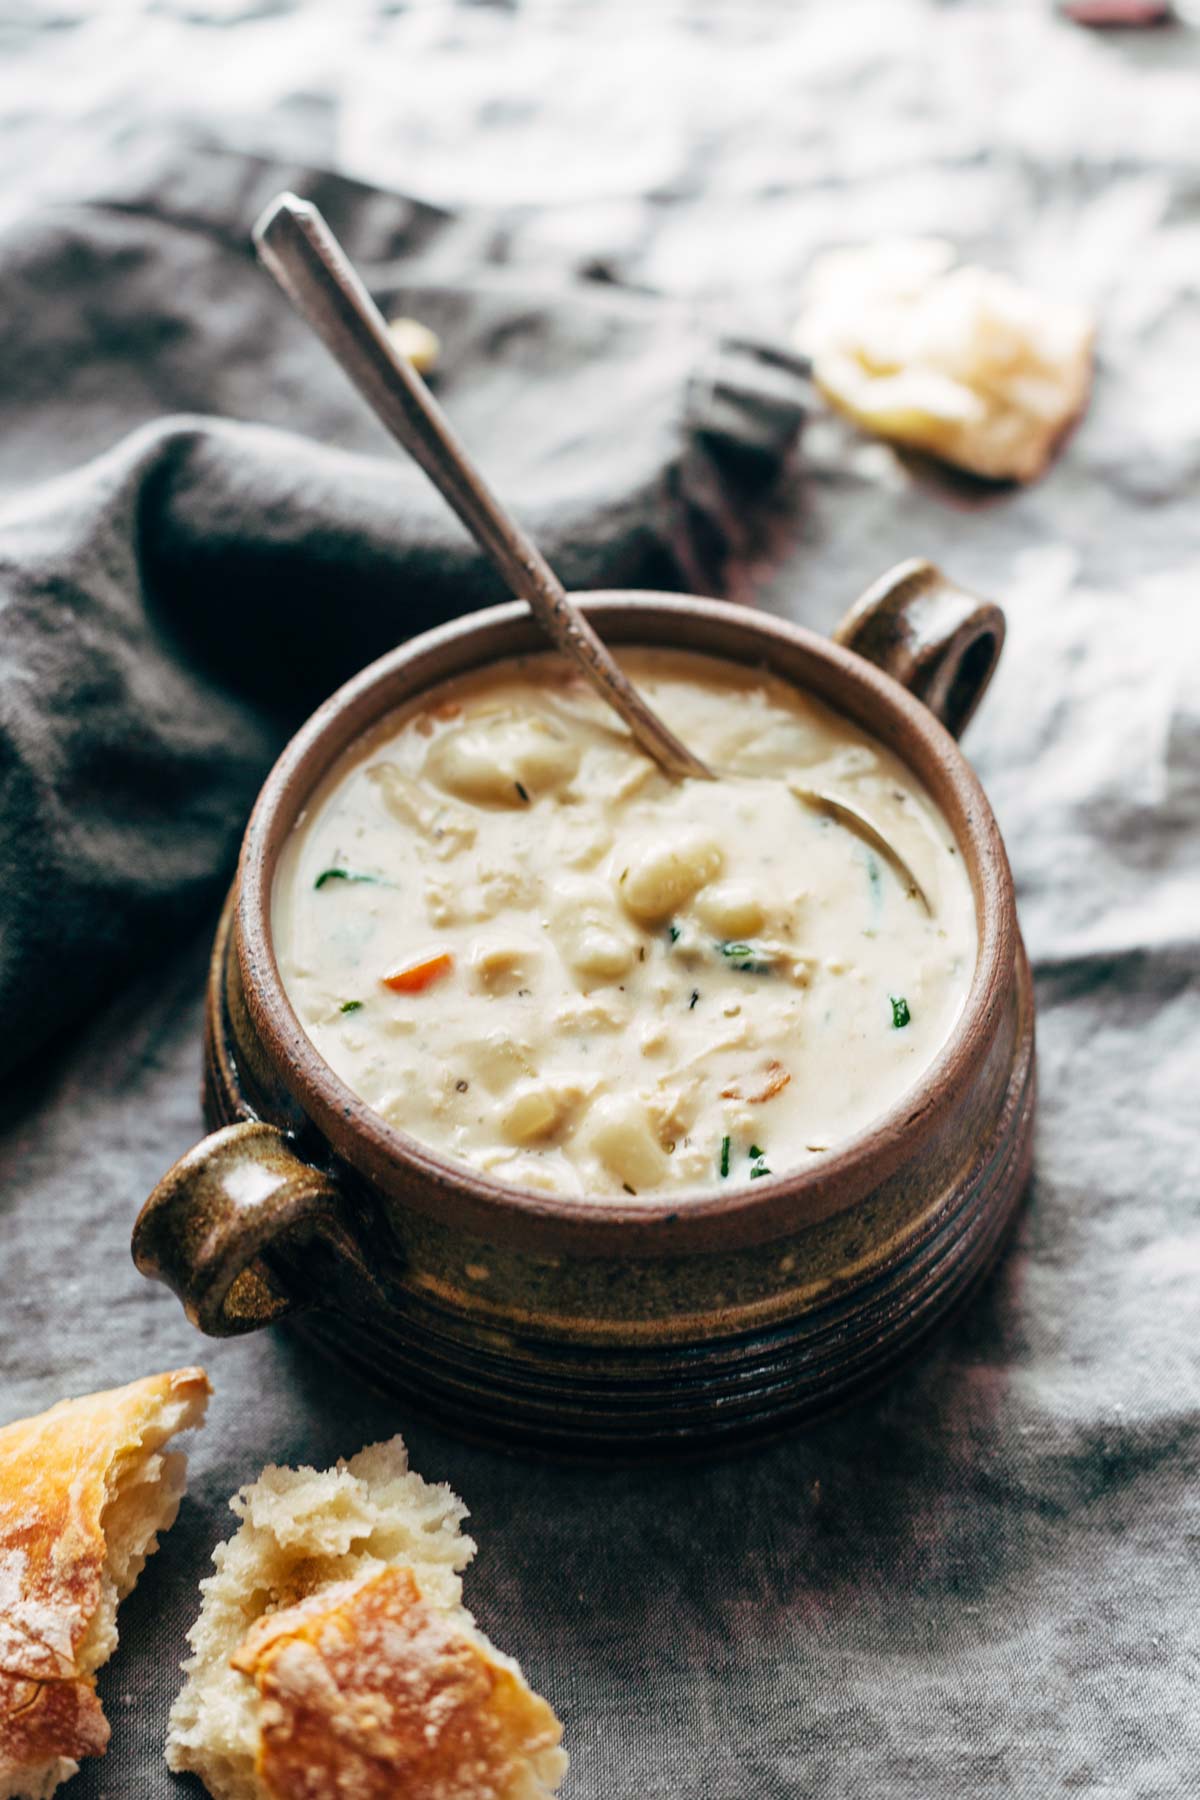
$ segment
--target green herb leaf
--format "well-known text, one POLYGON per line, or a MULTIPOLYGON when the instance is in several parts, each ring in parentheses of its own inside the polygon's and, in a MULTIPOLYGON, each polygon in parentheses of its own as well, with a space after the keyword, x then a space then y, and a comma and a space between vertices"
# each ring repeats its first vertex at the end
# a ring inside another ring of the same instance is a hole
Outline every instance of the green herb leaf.
POLYGON ((700 995, 700 990, 693 990, 689 1002, 689 1010, 693 1010, 698 1002, 700 995))
POLYGON ((729 1175, 731 1140, 729 1136, 724 1136, 721 1141, 720 1162, 720 1173, 723 1179, 729 1175))
POLYGON ((322 871, 315 880, 314 888, 318 890, 330 881, 340 881, 351 883, 380 884, 380 878, 367 874, 358 873, 340 868, 332 868, 322 871))
POLYGON ((361 1009, 364 1003, 360 1000, 349 1000, 342 1003, 339 1010, 342 1014, 349 1014, 361 1009))
POLYGON ((763 1164, 758 1164, 751 1169, 750 1174, 750 1179, 754 1179, 765 1176, 771 1175, 772 1171, 763 1164))
POLYGON ((528 791, 520 781, 515 781, 514 786, 521 800, 527 804, 531 801, 528 791))
POLYGON ((680 928, 675 925, 668 926, 669 938, 672 943, 677 942, 681 934, 680 928))
POLYGON ((894 1030, 908 1026, 911 1021, 911 1015, 907 1000, 903 997, 889 996, 892 1009, 892 1022, 894 1030))
POLYGON ((759 1147, 755 1145, 751 1145, 748 1154, 752 1160, 759 1160, 765 1156, 765 1152, 759 1147))
POLYGON ((731 962, 737 971, 758 974, 773 974, 773 965, 753 945, 742 942, 720 942, 716 946, 720 954, 731 962))

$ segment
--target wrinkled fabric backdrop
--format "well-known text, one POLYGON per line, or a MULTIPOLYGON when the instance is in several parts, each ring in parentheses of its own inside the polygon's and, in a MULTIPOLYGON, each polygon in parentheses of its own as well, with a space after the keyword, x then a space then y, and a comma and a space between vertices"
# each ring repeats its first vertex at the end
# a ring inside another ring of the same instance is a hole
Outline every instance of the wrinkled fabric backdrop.
POLYGON ((480 1548, 466 1598, 565 1719, 569 1800, 1040 1799, 1055 1793, 1147 1800, 1200 1793, 1200 1239, 1196 1118, 1200 1063, 1200 134, 1200 50, 1194 30, 1089 36, 1038 4, 471 6, 146 4, 22 8, 0 23, 0 490, 0 992, 3 996, 0 1373, 3 1416, 202 1356, 217 1389, 179 1521, 121 1613, 121 1650, 100 1679, 114 1741, 68 1790, 83 1800, 199 1791, 160 1762, 166 1714, 211 1547, 233 1524, 224 1502, 269 1459, 326 1462, 399 1427, 421 1472, 463 1493, 480 1548), (1042 1096, 1035 1180, 1012 1247, 972 1309, 876 1401, 779 1446, 687 1472, 557 1470, 466 1447, 354 1386, 282 1333, 208 1346, 128 1261, 131 1218, 161 1169, 197 1137, 201 986, 212 915, 253 787, 297 710, 394 637, 495 592, 458 534, 254 273, 244 242, 256 204, 284 181, 313 193, 351 240, 378 290, 446 328, 445 395, 485 461, 574 581, 707 584, 823 630, 889 562, 922 553, 1005 604, 1011 631, 1000 674, 967 743, 1005 831, 1038 985, 1042 1096), (932 480, 820 415, 769 492, 801 395, 785 374, 714 348, 723 337, 782 342, 808 257, 824 245, 898 231, 949 234, 972 255, 1098 308, 1101 357, 1091 411, 1047 480, 1026 493, 985 494, 932 480))

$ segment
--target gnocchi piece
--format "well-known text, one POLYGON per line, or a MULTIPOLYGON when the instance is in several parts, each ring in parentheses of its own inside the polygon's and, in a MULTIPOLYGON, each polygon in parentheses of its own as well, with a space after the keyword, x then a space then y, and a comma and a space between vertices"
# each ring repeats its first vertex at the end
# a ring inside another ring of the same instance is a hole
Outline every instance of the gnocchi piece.
POLYGON ((699 832, 693 832, 665 842, 652 843, 634 853, 618 882, 619 893, 626 910, 640 923, 649 924, 661 922, 679 909, 721 872, 724 860, 722 850, 711 837, 699 832))
POLYGON ((586 927, 578 933, 571 962, 576 972, 586 982, 613 982, 630 970, 634 959, 634 946, 614 931, 597 925, 586 927))
POLYGON ((498 1121, 502 1134, 507 1141, 519 1145, 527 1144, 548 1136, 560 1122, 564 1109, 561 1098, 545 1083, 522 1084, 499 1111, 498 1121))
POLYGON ((506 994, 529 985, 540 960, 540 950, 538 946, 516 939, 484 941, 476 945, 471 955, 470 968, 474 986, 485 993, 506 994))
POLYGON ((509 1143, 528 1145, 548 1138, 566 1124, 581 1103, 597 1086, 596 1080, 569 1076, 552 1079, 542 1078, 528 1080, 515 1089, 500 1113, 502 1134, 509 1143))
POLYGON ((506 710, 475 717, 435 739, 426 755, 423 772, 441 789, 478 806, 521 809, 538 797, 564 786, 577 772, 581 753, 580 746, 559 723, 533 713, 506 710))
POLYGON ((615 1178, 636 1193, 656 1188, 664 1181, 668 1171, 668 1159, 652 1130, 647 1110, 640 1098, 631 1094, 603 1096, 595 1102, 589 1114, 586 1135, 588 1146, 615 1178))
POLYGON ((556 886, 556 903, 551 927, 554 941, 564 961, 585 987, 618 981, 634 966, 638 945, 617 915, 610 891, 603 882, 580 879, 565 879, 556 886))
POLYGON ((720 881, 703 890, 696 902, 696 910, 704 924, 721 938, 732 938, 749 936, 761 930, 766 918, 766 907, 748 885, 737 881, 720 881))

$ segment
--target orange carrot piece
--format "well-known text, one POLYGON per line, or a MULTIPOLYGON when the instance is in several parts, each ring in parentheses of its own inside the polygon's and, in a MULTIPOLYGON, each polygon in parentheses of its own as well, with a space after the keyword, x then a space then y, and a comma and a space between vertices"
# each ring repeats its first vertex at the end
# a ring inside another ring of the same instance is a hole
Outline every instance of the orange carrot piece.
POLYGON ((453 967, 453 955, 448 952, 440 952, 411 963, 382 978, 382 985, 395 992, 410 993, 421 991, 449 974, 453 967))

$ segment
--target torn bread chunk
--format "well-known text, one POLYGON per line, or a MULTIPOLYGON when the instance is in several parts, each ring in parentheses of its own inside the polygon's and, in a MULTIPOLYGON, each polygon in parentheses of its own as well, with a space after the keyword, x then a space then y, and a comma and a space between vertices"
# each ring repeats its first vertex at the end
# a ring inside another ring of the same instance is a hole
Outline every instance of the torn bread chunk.
POLYGON ((431 328, 415 318, 401 316, 388 320, 388 335, 396 348, 421 375, 429 374, 437 367, 441 354, 441 340, 431 328))
POLYGON ((110 1656, 117 1644, 116 1611, 176 1516, 185 1485, 186 1458, 164 1447, 179 1432, 201 1425, 211 1387, 203 1370, 192 1368, 152 1376, 127 1386, 59 1403, 44 1414, 0 1428, 0 1800, 43 1800, 77 1770, 79 1758, 103 1754, 110 1732, 94 1689, 95 1672, 110 1656))
POLYGON ((873 435, 922 450, 984 478, 1028 482, 1043 472, 1065 432, 1086 406, 1092 375, 1094 323, 1082 306, 1033 293, 1006 276, 958 261, 953 247, 940 239, 911 239, 827 252, 815 261, 806 284, 805 308, 795 330, 796 343, 812 358, 814 379, 832 405, 873 435))
POLYGON ((447 1486, 431 1485, 409 1470, 403 1442, 395 1437, 325 1471, 271 1467, 230 1502, 243 1524, 214 1554, 216 1573, 202 1584, 203 1606, 192 1632, 188 1679, 172 1710, 167 1747, 168 1766, 200 1775, 216 1800, 277 1800, 338 1794, 344 1800, 372 1800, 401 1793, 409 1800, 541 1800, 553 1794, 566 1768, 559 1723, 548 1704, 529 1689, 517 1664, 491 1647, 461 1603, 461 1573, 476 1549, 460 1527, 466 1510, 447 1486))

